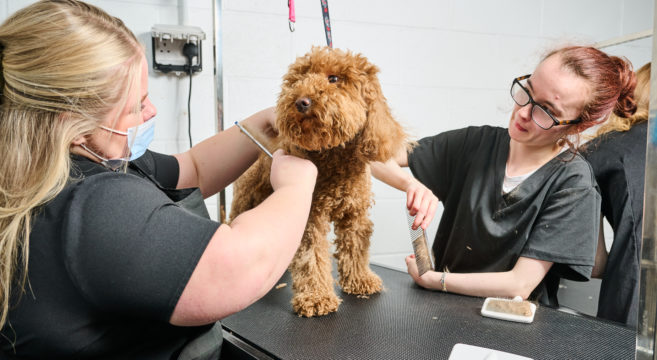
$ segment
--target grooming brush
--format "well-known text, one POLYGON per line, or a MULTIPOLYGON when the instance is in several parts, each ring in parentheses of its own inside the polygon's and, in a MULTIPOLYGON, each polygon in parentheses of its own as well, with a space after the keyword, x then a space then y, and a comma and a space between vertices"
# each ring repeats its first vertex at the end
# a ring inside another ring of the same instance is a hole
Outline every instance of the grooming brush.
POLYGON ((271 158, 273 157, 271 153, 257 140, 242 126, 236 120, 235 125, 250 139, 263 151, 271 158))
POLYGON ((427 238, 426 231, 419 226, 414 231, 412 227, 415 217, 410 215, 407 211, 407 219, 409 227, 411 239, 415 256, 416 263, 420 277, 426 272, 433 269, 432 261, 427 243, 427 238))
POLYGON ((491 297, 487 298, 482 306, 481 313, 483 316, 518 322, 531 323, 533 320, 536 309, 536 305, 531 302, 522 300, 521 296, 517 296, 512 299, 491 297))

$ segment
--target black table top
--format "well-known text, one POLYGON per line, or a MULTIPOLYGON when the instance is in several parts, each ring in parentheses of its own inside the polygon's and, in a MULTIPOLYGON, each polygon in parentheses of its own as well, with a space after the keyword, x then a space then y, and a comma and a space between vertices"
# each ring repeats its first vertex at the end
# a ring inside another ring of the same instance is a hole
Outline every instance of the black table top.
POLYGON ((418 287, 406 273, 372 265, 372 269, 383 279, 385 289, 383 293, 363 298, 343 293, 336 284, 336 292, 344 300, 337 312, 322 317, 310 318, 299 317, 293 312, 290 302, 292 295, 290 275, 286 273, 278 283, 286 282, 287 286, 272 290, 264 297, 248 308, 223 320, 222 324, 227 332, 272 357, 284 359, 448 359, 453 346, 460 343, 484 347, 537 359, 634 359, 635 334, 633 330, 608 322, 589 317, 570 314, 546 307, 538 306, 533 323, 525 324, 483 317, 480 312, 484 299, 426 290, 418 287))

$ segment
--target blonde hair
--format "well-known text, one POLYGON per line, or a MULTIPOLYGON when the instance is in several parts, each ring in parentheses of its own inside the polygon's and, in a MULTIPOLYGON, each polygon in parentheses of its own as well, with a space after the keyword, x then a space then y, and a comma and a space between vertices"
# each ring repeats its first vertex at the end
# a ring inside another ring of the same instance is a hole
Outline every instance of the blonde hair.
POLYGON ((91 134, 114 107, 125 104, 130 86, 139 79, 141 47, 132 32, 120 21, 98 8, 76 0, 45 0, 33 4, 14 13, 0 27, 0 174, 0 285, 0 329, 6 324, 11 297, 12 285, 19 284, 19 295, 24 289, 28 267, 30 228, 37 209, 55 197, 65 186, 69 178, 70 166, 70 147, 73 139, 91 134))
POLYGON ((622 117, 615 114, 612 114, 609 118, 596 132, 595 137, 614 131, 623 132, 628 130, 636 124, 646 121, 649 115, 650 87, 651 63, 647 63, 640 68, 636 73, 637 83, 634 92, 634 96, 637 106, 637 110, 633 115, 626 117, 622 117))

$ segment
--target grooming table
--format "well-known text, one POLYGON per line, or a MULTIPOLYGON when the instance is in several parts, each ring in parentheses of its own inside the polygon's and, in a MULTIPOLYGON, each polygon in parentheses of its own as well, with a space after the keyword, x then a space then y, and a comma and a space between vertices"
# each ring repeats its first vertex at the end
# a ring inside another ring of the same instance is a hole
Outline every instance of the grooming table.
POLYGON ((233 359, 447 359, 454 345, 460 343, 484 347, 537 359, 635 359, 635 332, 623 326, 586 316, 578 316, 543 306, 538 306, 533 323, 525 324, 483 317, 480 312, 484 299, 426 290, 416 285, 406 273, 372 264, 372 269, 382 278, 385 289, 382 293, 363 298, 343 293, 336 284, 336 291, 343 301, 337 312, 322 317, 310 318, 298 317, 291 308, 292 282, 287 272, 278 283, 286 282, 287 286, 272 290, 264 297, 246 309, 223 320, 224 338, 223 357, 233 359))

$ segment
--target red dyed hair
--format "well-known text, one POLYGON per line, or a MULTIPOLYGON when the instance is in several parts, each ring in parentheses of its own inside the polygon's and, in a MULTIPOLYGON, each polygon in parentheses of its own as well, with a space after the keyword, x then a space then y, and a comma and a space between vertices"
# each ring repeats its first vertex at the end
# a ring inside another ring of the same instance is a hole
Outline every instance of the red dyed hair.
POLYGON ((636 111, 637 106, 633 96, 636 83, 636 79, 631 63, 626 59, 609 55, 593 47, 569 46, 550 52, 543 60, 555 55, 560 56, 563 67, 586 81, 591 91, 591 95, 585 104, 580 117, 583 121, 577 125, 579 132, 591 126, 605 121, 612 112, 621 117, 629 117, 636 111))

